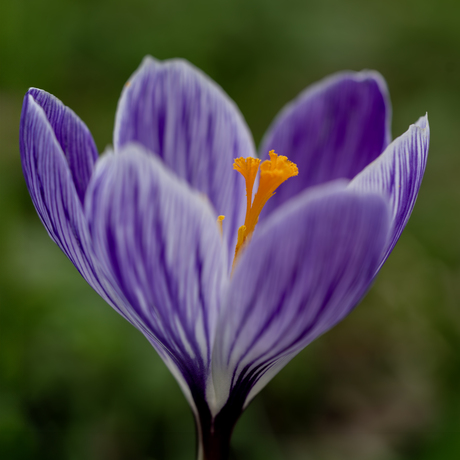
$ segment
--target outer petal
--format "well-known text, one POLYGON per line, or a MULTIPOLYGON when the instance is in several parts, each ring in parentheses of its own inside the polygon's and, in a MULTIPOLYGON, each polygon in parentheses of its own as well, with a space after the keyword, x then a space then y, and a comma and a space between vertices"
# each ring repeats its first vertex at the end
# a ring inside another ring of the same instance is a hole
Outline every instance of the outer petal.
POLYGON ((381 193, 390 200, 392 212, 392 229, 387 248, 382 258, 379 269, 388 257, 398 240, 410 217, 420 188, 426 165, 428 153, 430 134, 428 118, 425 116, 420 118, 416 124, 410 126, 408 131, 391 143, 380 157, 368 166, 355 178, 350 182, 349 188, 364 192, 372 192, 381 193))
POLYGON ((141 146, 131 144, 115 155, 109 153, 98 165, 89 189, 86 210, 95 251, 111 283, 125 302, 124 308, 136 318, 140 328, 166 361, 173 362, 190 389, 193 397, 204 397, 208 375, 211 345, 214 339, 216 317, 219 310, 220 295, 226 278, 226 260, 224 248, 213 213, 207 202, 200 195, 170 173, 160 160, 146 152, 141 146))
POLYGON ((86 175, 92 167, 91 163, 92 149, 85 150, 85 146, 90 146, 92 141, 83 123, 68 109, 52 96, 38 90, 32 90, 25 97, 21 118, 20 137, 21 160, 27 186, 37 212, 50 236, 71 261, 86 281, 116 310, 126 319, 136 326, 141 327, 129 310, 124 309, 124 304, 101 271, 93 251, 89 235, 87 222, 74 178, 86 190, 86 175), (48 112, 43 109, 35 100, 33 95, 37 96, 48 112), (73 157, 74 170, 70 168, 68 161, 69 156, 73 157), (79 162, 78 155, 86 159, 79 162), (68 156, 64 153, 63 148, 67 150, 68 156), (80 164, 88 167, 75 167, 80 164), (51 117, 51 122, 48 118, 47 112, 51 117), (58 133, 53 130, 56 126, 58 133))
POLYGON ((343 185, 330 184, 303 194, 275 213, 262 225, 243 254, 231 281, 219 324, 213 360, 213 376, 216 394, 214 411, 218 412, 228 399, 234 404, 245 405, 275 374, 285 364, 304 347, 344 318, 363 296, 372 280, 387 240, 389 226, 388 205, 382 197, 374 194, 362 195, 346 190, 343 185))
MULTIPOLYGON (((73 178, 78 176, 80 186, 85 182, 85 168, 75 168, 72 173, 59 141, 63 141, 70 155, 78 155, 77 148, 83 144, 69 145, 71 139, 80 139, 85 136, 77 131, 82 124, 68 109, 63 109, 55 100, 43 93, 34 92, 25 96, 21 118, 20 137, 21 160, 28 189, 35 207, 50 236, 76 267, 88 283, 103 297, 110 302, 107 294, 101 286, 99 278, 96 272, 88 237, 87 224, 73 178), (42 96, 41 100, 51 114, 54 125, 51 124, 44 109, 35 100, 31 94, 42 96), (59 126, 59 138, 54 131, 53 126, 59 126), (60 113, 61 125, 56 121, 60 113), (65 132, 65 126, 69 128, 70 132, 65 132)), ((79 162, 75 159, 74 166, 79 162)), ((83 152, 83 156, 88 154, 83 152)))
POLYGON ((208 196, 215 209, 216 213, 225 215, 224 234, 229 241, 229 247, 233 250, 238 227, 244 219, 245 203, 244 182, 240 176, 232 171, 232 165, 235 158, 241 156, 254 156, 253 141, 246 124, 236 106, 220 88, 206 76, 186 61, 172 60, 161 63, 148 56, 127 84, 120 99, 116 118, 114 141, 116 151, 128 142, 136 141, 161 157, 167 166, 194 188, 208 196))
POLYGON ((278 154, 285 155, 299 167, 299 176, 286 182, 266 205, 265 215, 285 201, 309 187, 340 178, 351 179, 382 153, 391 139, 390 127, 391 115, 391 108, 387 88, 383 77, 376 72, 364 71, 359 73, 353 72, 344 72, 333 75, 308 88, 281 111, 266 134, 261 145, 260 155, 263 160, 267 156, 268 151, 274 149, 278 154))
MULTIPOLYGON (((65 106, 56 97, 42 90, 32 88, 27 92, 33 99, 43 110, 47 120, 66 158, 79 199, 83 204, 85 192, 98 156, 98 152, 91 134, 86 126, 75 114, 72 110, 65 106)), ((28 99, 27 94, 24 102, 24 111, 27 110, 28 99)), ((21 139, 23 136, 23 125, 21 125, 21 139)))

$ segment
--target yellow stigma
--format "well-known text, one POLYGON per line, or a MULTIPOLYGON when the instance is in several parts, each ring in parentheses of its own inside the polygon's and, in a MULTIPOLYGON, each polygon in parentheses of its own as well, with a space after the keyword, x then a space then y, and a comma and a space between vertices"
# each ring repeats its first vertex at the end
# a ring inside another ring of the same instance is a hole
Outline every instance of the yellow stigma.
POLYGON ((272 149, 269 153, 270 159, 260 163, 260 160, 251 157, 247 158, 236 158, 233 166, 245 179, 246 185, 247 207, 244 225, 239 228, 238 233, 238 237, 233 264, 233 268, 240 250, 246 241, 251 235, 255 228, 262 210, 269 198, 274 195, 276 189, 285 181, 289 178, 298 175, 298 169, 297 165, 288 160, 286 156, 279 156, 272 149), (253 187, 260 164, 260 172, 259 187, 252 202, 253 187))
POLYGON ((223 221, 225 218, 225 216, 223 215, 219 215, 217 219, 217 225, 220 232, 221 236, 223 235, 223 221))

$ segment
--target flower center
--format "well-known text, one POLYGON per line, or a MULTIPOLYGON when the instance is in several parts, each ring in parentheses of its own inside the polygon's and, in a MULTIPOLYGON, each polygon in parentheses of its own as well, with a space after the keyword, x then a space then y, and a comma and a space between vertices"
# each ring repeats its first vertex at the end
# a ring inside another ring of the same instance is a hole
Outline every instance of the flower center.
MULTIPOLYGON (((285 181, 289 178, 298 175, 298 169, 297 165, 288 160, 286 156, 279 156, 272 149, 269 153, 270 159, 262 162, 258 159, 252 157, 235 159, 233 168, 245 177, 247 204, 246 215, 244 224, 238 230, 238 237, 233 264, 233 269, 240 252, 245 244, 250 238, 258 221, 261 212, 264 206, 270 197, 274 195, 276 189, 285 181), (259 187, 252 201, 254 183, 260 166, 260 170, 259 187)), ((222 224, 222 220, 219 215, 219 223, 222 224)))

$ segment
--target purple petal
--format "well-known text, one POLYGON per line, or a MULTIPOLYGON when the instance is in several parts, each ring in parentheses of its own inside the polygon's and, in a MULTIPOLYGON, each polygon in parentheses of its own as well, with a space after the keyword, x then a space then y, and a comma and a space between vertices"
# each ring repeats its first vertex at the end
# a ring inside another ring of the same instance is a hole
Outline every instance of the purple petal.
POLYGON ((128 142, 137 141, 150 151, 156 153, 175 174, 184 179, 194 188, 208 196, 217 214, 225 214, 224 235, 229 241, 229 249, 233 251, 238 228, 244 220, 245 202, 244 180, 233 170, 232 165, 235 158, 240 157, 254 156, 254 148, 252 138, 244 120, 236 106, 220 88, 205 75, 186 61, 172 60, 161 63, 148 56, 124 88, 118 107, 114 137, 115 150, 119 149, 128 142))
MULTIPOLYGON (((86 189, 98 157, 98 152, 91 134, 86 126, 75 114, 72 110, 65 106, 56 97, 42 90, 32 88, 27 92, 43 110, 50 126, 66 158, 79 199, 83 203, 86 189)), ((28 98, 27 94, 24 103, 24 110, 26 107, 28 98)))
MULTIPOLYGON (((86 281, 114 308, 126 319, 141 330, 152 343, 151 334, 130 311, 126 309, 121 298, 117 294, 98 268, 91 246, 87 223, 80 200, 77 194, 68 163, 44 111, 35 101, 31 95, 26 95, 21 119, 20 144, 22 165, 28 189, 37 212, 50 236, 76 267, 86 281)), ((177 369, 168 354, 157 346, 159 352, 172 372, 177 376, 177 369)), ((178 379, 193 408, 193 404, 182 381, 178 379)))
POLYGON ((388 205, 381 196, 373 194, 362 195, 346 189, 344 184, 333 183, 308 191, 274 213, 262 224, 243 254, 235 270, 223 308, 216 336, 216 343, 213 358, 213 378, 216 394, 215 412, 220 409, 229 396, 247 403, 283 365, 308 344, 344 318, 364 295, 371 282, 387 241, 389 226, 388 205))
POLYGON ((88 238, 87 226, 82 207, 70 169, 63 151, 44 110, 29 93, 25 98, 21 117, 20 140, 21 159, 26 183, 34 205, 41 219, 51 238, 69 258, 89 284, 100 294, 104 296, 95 273, 88 238))
POLYGON ((138 322, 140 328, 159 352, 177 367, 193 393, 206 391, 211 345, 214 339, 215 327, 223 284, 226 280, 226 259, 224 245, 218 230, 215 216, 206 200, 170 172, 161 161, 138 145, 130 144, 115 154, 108 154, 98 165, 88 191, 86 211, 95 252, 111 283, 125 300, 125 307, 138 322))
POLYGON ((359 191, 380 193, 387 197, 391 205, 392 229, 387 248, 382 258, 379 269, 388 257, 398 240, 410 217, 420 188, 426 165, 429 145, 430 133, 427 115, 420 118, 416 124, 410 126, 408 131, 391 143, 380 157, 366 168, 354 179, 350 182, 349 187, 359 191))
POLYGON ((99 295, 128 320, 133 322, 126 313, 118 307, 121 303, 111 286, 100 272, 97 261, 94 257, 83 207, 77 192, 68 163, 45 112, 29 93, 25 98, 21 119, 20 138, 20 146, 22 166, 27 186, 33 202, 39 216, 52 239, 67 256, 83 277, 99 295))
POLYGON ((267 204, 264 215, 306 188, 340 178, 351 179, 382 153, 391 139, 390 127, 391 115, 391 108, 387 88, 383 77, 376 72, 364 71, 359 73, 345 72, 331 76, 308 88, 282 110, 264 137, 260 151, 260 158, 265 159, 272 148, 279 154, 285 156, 298 165, 299 175, 283 184, 267 204))

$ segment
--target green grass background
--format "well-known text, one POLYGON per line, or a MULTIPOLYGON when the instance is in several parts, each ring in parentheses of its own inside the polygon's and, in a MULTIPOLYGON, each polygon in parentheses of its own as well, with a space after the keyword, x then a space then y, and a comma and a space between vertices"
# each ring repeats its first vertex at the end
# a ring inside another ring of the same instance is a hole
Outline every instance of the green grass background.
POLYGON ((183 56, 214 78, 239 105, 258 143, 277 110, 309 84, 337 70, 370 68, 380 71, 388 82, 393 104, 393 136, 398 136, 428 111, 432 134, 428 167, 415 210, 405 232, 365 300, 346 320, 306 349, 287 366, 252 403, 237 426, 233 441, 233 457, 243 460, 457 460, 460 456, 460 44, 460 2, 453 0, 283 0, 131 0, 0 0, 0 458, 7 460, 185 460, 194 458, 194 427, 191 413, 174 379, 145 339, 97 296, 48 237, 33 208, 21 172, 18 148, 18 129, 22 98, 29 86, 40 87, 56 95, 87 123, 101 152, 110 144, 117 101, 123 85, 147 53, 161 59, 183 56))

